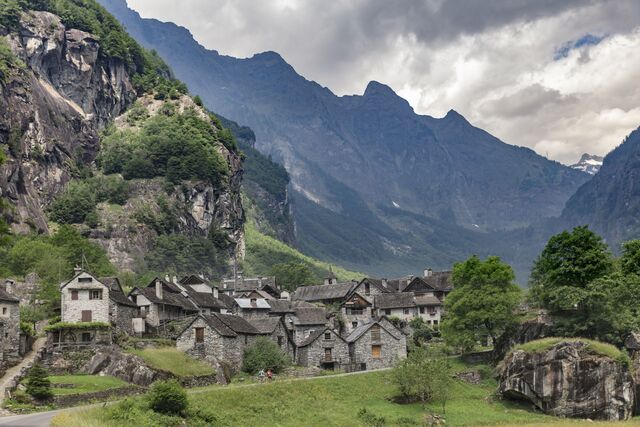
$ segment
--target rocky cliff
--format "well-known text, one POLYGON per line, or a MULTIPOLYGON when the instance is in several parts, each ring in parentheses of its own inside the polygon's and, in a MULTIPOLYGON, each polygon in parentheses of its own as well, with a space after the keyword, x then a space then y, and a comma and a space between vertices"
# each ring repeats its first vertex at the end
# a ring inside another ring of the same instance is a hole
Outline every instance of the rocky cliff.
MULTIPOLYGON (((156 116, 164 105, 181 114, 187 110, 199 119, 209 137, 203 150, 214 150, 217 154, 210 153, 225 173, 218 181, 183 175, 170 181, 154 177, 171 173, 171 168, 143 179, 127 179, 128 194, 119 206, 104 202, 98 203, 91 221, 74 221, 81 232, 105 247, 113 263, 120 269, 139 271, 144 268, 144 258, 162 232, 140 220, 140 206, 150 215, 159 214, 162 209, 170 209, 172 217, 171 233, 216 242, 229 255, 244 256, 244 212, 240 195, 243 171, 242 158, 232 141, 225 145, 220 137, 222 125, 188 96, 172 89, 173 79, 159 58, 152 58, 152 65, 161 70, 142 70, 137 61, 147 61, 151 54, 147 54, 132 40, 127 41, 121 29, 109 33, 111 48, 105 49, 99 36, 64 24, 60 16, 44 11, 24 11, 13 29, 0 26, 0 42, 9 46, 13 58, 8 71, 0 81, 0 145, 8 158, 0 169, 0 196, 7 199, 11 206, 7 215, 15 232, 49 232, 51 206, 74 184, 103 174, 96 162, 101 152, 103 132, 106 128, 136 132, 136 125, 126 119, 133 103, 148 117, 156 116), (130 52, 121 55, 129 58, 128 62, 111 53, 118 36, 130 52), (153 88, 154 84, 165 84, 164 88, 153 88)), ((110 17, 99 6, 92 4, 90 10, 104 21, 110 17)), ((182 147, 176 147, 177 157, 182 147)))
POLYGON ((529 401, 546 413, 558 416, 610 420, 625 420, 631 417, 634 406, 634 385, 629 366, 621 361, 593 351, 587 342, 578 341, 562 341, 550 347, 537 350, 514 350, 504 359, 500 373, 499 391, 504 397, 529 401))
POLYGON ((99 44, 97 38, 86 32, 64 27, 59 17, 47 12, 30 12, 22 15, 18 31, 8 34, 7 39, 15 55, 23 62, 0 88, 0 142, 9 152, 8 160, 0 171, 0 191, 15 207, 12 217, 13 228, 24 232, 33 228, 40 231, 48 231, 45 208, 77 172, 78 164, 91 164, 99 151, 98 131, 103 125, 125 109, 136 98, 124 62, 115 59, 105 60, 98 58, 99 44))

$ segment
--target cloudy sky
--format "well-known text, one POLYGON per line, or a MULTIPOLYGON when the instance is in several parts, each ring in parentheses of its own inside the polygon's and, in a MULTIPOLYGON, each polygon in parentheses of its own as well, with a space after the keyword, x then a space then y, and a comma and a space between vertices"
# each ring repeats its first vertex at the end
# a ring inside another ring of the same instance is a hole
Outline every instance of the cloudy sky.
POLYGON ((278 51, 301 75, 328 87, 338 95, 361 94, 370 79, 386 83, 407 99, 418 113, 440 117, 453 108, 473 123, 509 143, 531 147, 541 154, 571 164, 584 152, 606 154, 640 123, 640 2, 633 0, 598 1, 580 0, 466 0, 330 0, 128 0, 129 5, 145 17, 174 22, 188 28, 202 45, 228 55, 247 57, 266 50, 278 51))

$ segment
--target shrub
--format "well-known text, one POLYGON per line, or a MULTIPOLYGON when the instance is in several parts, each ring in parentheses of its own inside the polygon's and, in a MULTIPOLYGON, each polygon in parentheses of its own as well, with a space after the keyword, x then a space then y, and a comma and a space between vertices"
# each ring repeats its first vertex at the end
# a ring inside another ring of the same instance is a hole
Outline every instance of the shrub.
POLYGON ((43 367, 36 363, 29 371, 27 375, 27 381, 26 392, 31 396, 39 400, 45 400, 53 396, 51 389, 51 384, 48 377, 48 373, 43 367))
POLYGON ((280 348, 277 344, 268 338, 264 337, 259 337, 253 345, 244 350, 244 354, 243 371, 254 374, 262 370, 272 369, 276 373, 281 372, 289 363, 288 357, 280 348))
POLYGON ((156 412, 172 415, 178 415, 184 413, 188 406, 187 394, 181 386, 176 380, 169 380, 167 381, 160 381, 153 384, 150 389, 148 394, 149 404, 151 409, 156 412))

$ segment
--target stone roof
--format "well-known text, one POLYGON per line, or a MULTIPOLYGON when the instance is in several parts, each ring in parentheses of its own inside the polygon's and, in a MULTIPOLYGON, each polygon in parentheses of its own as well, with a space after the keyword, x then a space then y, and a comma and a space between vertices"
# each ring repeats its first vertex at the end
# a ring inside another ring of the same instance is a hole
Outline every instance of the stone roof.
POLYGON ((202 316, 209 326, 215 330, 223 336, 234 337, 240 334, 257 335, 261 333, 245 319, 239 316, 228 314, 213 313, 209 315, 202 315, 202 316))
POLYGON ((263 318, 249 319, 248 322, 258 330, 260 334, 272 334, 276 329, 281 320, 279 317, 265 317, 263 318))
POLYGON ((438 291, 450 291, 453 289, 452 276, 452 271, 444 271, 442 272, 433 272, 431 276, 423 277, 422 279, 433 288, 438 291))
POLYGON ((187 290, 189 297, 196 303, 198 307, 203 308, 207 308, 220 309, 227 308, 225 303, 219 299, 214 297, 213 293, 198 292, 189 285, 183 285, 187 290))
MULTIPOLYGON (((396 333, 402 334, 402 331, 401 331, 391 323, 387 321, 384 324, 379 321, 373 319, 367 323, 360 325, 356 328, 346 337, 346 341, 351 343, 355 341, 361 337, 365 333, 374 325, 379 325, 383 329, 384 329, 391 335, 395 338, 400 339, 392 332, 388 328, 385 324, 392 328, 394 328, 396 333)), ((387 319, 383 315, 382 319, 387 319)))
POLYGON ((163 292, 163 298, 161 299, 157 297, 156 293, 155 288, 149 287, 138 289, 146 298, 153 303, 160 304, 164 304, 179 307, 184 309, 188 311, 197 311, 198 309, 193 301, 179 293, 175 293, 165 290, 163 292))
POLYGON ((123 291, 119 279, 116 277, 102 277, 98 279, 98 280, 109 288, 109 296, 111 300, 117 304, 129 306, 134 307, 138 306, 126 296, 123 291))
POLYGON ((296 320, 293 322, 297 325, 323 325, 327 323, 328 317, 328 312, 324 308, 316 307, 297 307, 294 313, 296 320))
POLYGON ((237 292, 262 289, 266 286, 270 286, 277 290, 275 279, 275 277, 272 276, 268 277, 246 278, 241 278, 235 279, 231 278, 223 279, 222 283, 223 283, 223 288, 227 290, 233 290, 237 292), (225 283, 227 287, 224 287, 225 283))
POLYGON ((270 306, 266 299, 258 298, 259 299, 239 298, 235 298, 235 302, 240 308, 245 309, 265 309, 269 310, 270 306))
POLYGON ((345 282, 347 283, 342 283, 323 285, 301 286, 295 291, 292 297, 295 300, 313 301, 336 300, 343 299, 347 297, 351 291, 357 284, 356 282, 345 282))
POLYGON ((387 309, 398 308, 415 307, 416 305, 413 293, 387 293, 383 294, 377 295, 374 298, 374 307, 378 309, 387 309))
POLYGON ((122 292, 122 288, 119 279, 116 277, 102 277, 98 278, 98 282, 99 281, 105 285, 111 290, 109 291, 117 291, 122 292))
POLYGON ((19 304, 20 299, 10 294, 4 289, 0 288, 0 301, 13 302, 18 302, 19 304))
POLYGON ((415 297, 415 302, 417 306, 439 306, 443 305, 441 301, 436 297, 434 295, 428 294, 424 294, 426 295, 420 295, 415 297))
POLYGON ((180 279, 179 282, 182 285, 207 284, 206 285, 212 288, 215 287, 219 287, 208 280, 194 274, 191 274, 180 279))
POLYGON ((269 300, 269 304, 271 308, 270 313, 281 314, 294 313, 296 308, 318 308, 312 304, 305 301, 297 301, 279 300, 275 299, 273 300, 269 300))

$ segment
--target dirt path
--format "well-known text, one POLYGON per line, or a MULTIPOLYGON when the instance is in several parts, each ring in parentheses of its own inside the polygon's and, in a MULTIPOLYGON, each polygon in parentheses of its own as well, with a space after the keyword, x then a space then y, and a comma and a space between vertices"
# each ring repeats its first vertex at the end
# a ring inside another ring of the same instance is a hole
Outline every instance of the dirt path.
POLYGON ((31 351, 25 355, 24 359, 17 365, 8 369, 5 374, 0 380, 0 407, 4 401, 5 395, 5 390, 8 383, 13 380, 16 375, 20 372, 22 368, 33 362, 34 359, 39 350, 45 345, 46 341, 46 337, 39 337, 34 343, 31 351))

